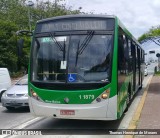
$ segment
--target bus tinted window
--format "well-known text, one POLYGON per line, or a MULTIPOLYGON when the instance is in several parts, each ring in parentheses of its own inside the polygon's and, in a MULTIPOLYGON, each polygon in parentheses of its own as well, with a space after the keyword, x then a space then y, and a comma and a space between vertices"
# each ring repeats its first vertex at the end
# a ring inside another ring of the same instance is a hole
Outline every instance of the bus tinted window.
POLYGON ((109 81, 110 75, 110 67, 112 43, 112 35, 71 35, 72 36, 58 36, 54 38, 57 42, 50 37, 44 37, 36 38, 35 44, 34 47, 33 61, 34 65, 33 70, 33 80, 45 81, 60 82, 64 82, 68 81, 69 83, 78 82, 92 82, 96 81, 103 82, 109 81), (70 81, 69 76, 74 76, 74 80, 70 81), (90 40, 87 39, 90 36, 90 40))

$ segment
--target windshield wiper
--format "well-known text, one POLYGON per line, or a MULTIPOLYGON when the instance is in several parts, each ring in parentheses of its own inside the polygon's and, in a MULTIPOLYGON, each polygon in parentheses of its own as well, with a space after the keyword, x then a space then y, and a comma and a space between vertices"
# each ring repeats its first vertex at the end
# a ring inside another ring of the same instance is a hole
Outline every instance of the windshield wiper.
POLYGON ((94 31, 90 31, 89 33, 84 40, 80 46, 78 50, 78 54, 82 54, 84 50, 88 45, 92 38, 94 34, 94 31))
POLYGON ((53 35, 54 34, 50 33, 50 36, 56 45, 59 47, 60 51, 64 52, 63 53, 63 61, 65 61, 65 55, 66 53, 65 52, 66 50, 65 46, 66 48, 65 39, 64 42, 63 46, 59 43, 53 35))
POLYGON ((82 54, 84 50, 88 45, 92 38, 94 34, 94 31, 90 31, 89 33, 84 40, 80 46, 80 40, 79 40, 76 54, 76 62, 75 66, 77 66, 78 59, 78 55, 82 54))
POLYGON ((76 55, 76 61, 75 66, 77 66, 78 59, 78 55, 80 43, 80 39, 78 42, 78 45, 76 55))
POLYGON ((52 37, 52 40, 56 43, 60 50, 61 51, 63 51, 63 47, 56 39, 51 32, 50 34, 49 32, 51 39, 52 37))
POLYGON ((63 61, 65 61, 66 49, 66 44, 64 39, 63 51, 63 61))

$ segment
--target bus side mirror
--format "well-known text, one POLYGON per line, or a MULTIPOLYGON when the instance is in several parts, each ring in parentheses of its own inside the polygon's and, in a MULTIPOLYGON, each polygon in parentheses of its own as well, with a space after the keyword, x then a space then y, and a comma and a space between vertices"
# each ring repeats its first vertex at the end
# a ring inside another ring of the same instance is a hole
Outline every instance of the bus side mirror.
POLYGON ((22 55, 22 51, 24 44, 24 39, 19 39, 18 42, 17 46, 18 52, 18 57, 21 57, 22 55))
MULTIPOLYGON (((17 46, 18 52, 17 53, 18 57, 21 57, 22 55, 22 51, 24 44, 24 38, 23 40, 22 38, 18 40, 18 42, 17 46)), ((20 30, 16 32, 16 35, 19 36, 33 36, 33 32, 26 30, 20 30)))

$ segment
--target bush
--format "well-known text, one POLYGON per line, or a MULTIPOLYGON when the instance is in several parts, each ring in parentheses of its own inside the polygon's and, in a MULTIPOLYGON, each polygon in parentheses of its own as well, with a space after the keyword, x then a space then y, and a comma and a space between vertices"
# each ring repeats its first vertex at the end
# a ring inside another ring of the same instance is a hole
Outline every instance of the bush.
POLYGON ((158 71, 154 73, 156 74, 154 75, 158 75, 159 76, 160 75, 160 71, 158 71))
POLYGON ((10 74, 11 78, 18 78, 23 76, 24 75, 23 72, 13 72, 11 73, 10 74))

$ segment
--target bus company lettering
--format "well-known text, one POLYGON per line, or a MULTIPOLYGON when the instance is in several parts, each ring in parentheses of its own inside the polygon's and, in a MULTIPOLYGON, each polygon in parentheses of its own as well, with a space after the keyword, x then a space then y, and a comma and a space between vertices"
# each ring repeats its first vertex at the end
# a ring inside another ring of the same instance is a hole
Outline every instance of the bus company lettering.
POLYGON ((45 100, 46 103, 51 103, 58 104, 62 103, 60 101, 56 101, 52 100, 53 101, 45 100))

